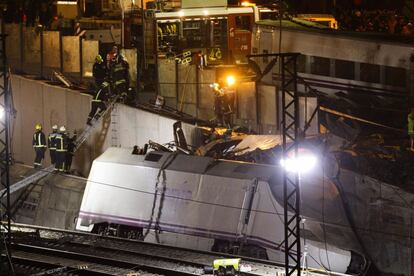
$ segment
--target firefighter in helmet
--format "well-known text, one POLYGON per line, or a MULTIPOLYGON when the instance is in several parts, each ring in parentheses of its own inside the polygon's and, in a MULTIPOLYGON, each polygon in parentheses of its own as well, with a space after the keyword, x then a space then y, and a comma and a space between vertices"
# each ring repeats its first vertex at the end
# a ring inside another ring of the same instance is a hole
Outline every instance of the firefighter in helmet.
POLYGON ((107 68, 101 55, 97 55, 95 59, 95 62, 93 66, 93 76, 95 80, 96 88, 99 89, 107 76, 107 68))
POLYGON ((42 165, 42 160, 44 159, 44 155, 47 147, 46 143, 46 139, 45 135, 42 131, 42 125, 39 123, 35 125, 35 133, 33 134, 32 143, 35 153, 34 168, 40 168, 42 165))
POLYGON ((60 126, 58 134, 55 139, 56 143, 56 157, 55 170, 59 171, 60 172, 64 172, 65 170, 66 157, 68 149, 68 137, 66 133, 66 129, 65 126, 60 126))

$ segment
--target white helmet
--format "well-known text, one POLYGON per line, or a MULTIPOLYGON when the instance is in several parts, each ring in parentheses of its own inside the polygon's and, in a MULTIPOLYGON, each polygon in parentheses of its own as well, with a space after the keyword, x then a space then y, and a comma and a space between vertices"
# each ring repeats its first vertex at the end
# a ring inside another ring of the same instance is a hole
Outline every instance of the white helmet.
POLYGON ((59 131, 63 133, 64 132, 66 132, 66 130, 65 126, 61 126, 59 129, 59 131))
POLYGON ((58 126, 57 125, 53 125, 52 128, 52 130, 58 130, 58 126))

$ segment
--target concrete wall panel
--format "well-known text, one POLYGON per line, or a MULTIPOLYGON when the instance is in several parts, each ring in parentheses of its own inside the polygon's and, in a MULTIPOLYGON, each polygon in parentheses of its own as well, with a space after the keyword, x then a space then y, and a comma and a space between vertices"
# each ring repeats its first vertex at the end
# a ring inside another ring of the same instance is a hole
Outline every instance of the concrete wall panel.
POLYGON ((79 58, 80 52, 79 45, 80 47, 79 37, 77 36, 64 36, 63 38, 62 36, 63 52, 63 71, 71 73, 80 71, 80 56, 79 58))
POLYGON ((180 83, 178 93, 180 105, 182 103, 191 104, 195 104, 196 102, 196 69, 195 65, 179 65, 179 83, 180 83))
POLYGON ((34 29, 36 28, 26 28, 24 32, 24 55, 23 59, 24 61, 24 71, 33 74, 40 74, 40 36, 39 32, 34 29))
POLYGON ((60 68, 60 53, 59 36, 59 32, 53 31, 44 31, 43 34, 43 48, 44 66, 47 67, 56 68, 60 68))
POLYGON ((258 87, 259 94, 260 100, 259 98, 260 108, 260 123, 263 125, 276 125, 276 100, 275 96, 276 90, 274 86, 270 86, 260 85, 258 87))
POLYGON ((212 104, 214 100, 214 95, 210 86, 210 84, 214 83, 216 78, 216 74, 215 70, 201 70, 200 73, 200 88, 199 103, 199 107, 202 108, 212 108, 212 104))
POLYGON ((63 125, 67 125, 66 114, 66 102, 64 90, 60 91, 61 90, 56 90, 56 87, 49 85, 43 85, 43 100, 44 98, 43 106, 43 110, 44 116, 43 114, 44 131, 48 133, 51 131, 51 127, 55 124, 59 126, 59 127, 63 125))
POLYGON ((240 119, 243 120, 250 120, 254 122, 256 121, 256 103, 255 88, 255 84, 256 83, 252 82, 240 83, 237 87, 236 96, 238 99, 238 114, 240 119))
POLYGON ((83 57, 82 55, 83 67, 83 76, 90 77, 92 77, 92 73, 93 65, 95 61, 95 57, 99 54, 99 41, 91 40, 82 40, 82 51, 83 57))
POLYGON ((128 61, 130 70, 129 69, 130 85, 131 87, 135 87, 136 86, 137 72, 137 53, 136 49, 124 49, 122 51, 128 61))
POLYGON ((7 55, 9 63, 12 67, 13 68, 19 68, 20 70, 21 64, 21 49, 22 43, 20 35, 20 25, 18 24, 6 24, 5 27, 5 31, 8 36, 7 35, 6 43, 7 55))
POLYGON ((159 60, 158 70, 159 77, 160 95, 166 97, 176 97, 175 82, 176 73, 175 72, 175 63, 170 60, 159 60))
POLYGON ((15 130, 21 129, 15 132, 13 136, 21 135, 21 144, 15 144, 13 139, 13 148, 15 151, 15 157, 16 161, 20 161, 29 164, 33 164, 34 156, 34 152, 32 146, 32 136, 34 132, 34 127, 36 123, 43 123, 43 116, 44 116, 42 107, 43 103, 43 95, 42 86, 34 81, 25 81, 21 82, 20 91, 13 89, 13 94, 21 94, 15 98, 15 107, 17 111, 17 115, 22 120, 18 120, 21 125, 16 125, 15 130), (17 103, 16 99, 20 99, 17 103))
MULTIPOLYGON (((13 89, 15 105, 17 115, 14 121, 13 144, 13 155, 16 160, 29 165, 33 165, 34 153, 31 143, 35 123, 42 123, 44 127, 44 134, 49 135, 52 124, 64 125, 71 133, 76 129, 80 134, 86 126, 86 119, 90 109, 90 103, 91 97, 62 87, 48 85, 42 82, 28 79, 13 75, 13 89)), ((142 146, 150 140, 160 143, 167 143, 173 141, 173 130, 172 126, 175 121, 161 116, 123 105, 117 104, 114 114, 108 113, 103 120, 101 125, 96 128, 92 134, 76 153, 72 167, 85 176, 88 175, 92 161, 111 145, 115 143, 123 147, 142 146)), ((193 137, 189 134, 194 127, 187 124, 184 129, 187 137, 193 137)), ((49 165, 49 152, 47 152, 45 166, 49 165)))

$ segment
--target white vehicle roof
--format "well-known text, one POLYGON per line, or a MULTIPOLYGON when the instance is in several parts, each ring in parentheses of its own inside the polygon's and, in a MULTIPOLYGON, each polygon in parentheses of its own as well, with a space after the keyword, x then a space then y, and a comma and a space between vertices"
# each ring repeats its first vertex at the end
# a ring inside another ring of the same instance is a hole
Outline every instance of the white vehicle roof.
POLYGON ((165 170, 174 170, 202 174, 245 179, 250 179, 257 178, 261 180, 266 181, 278 172, 281 172, 281 166, 275 166, 225 160, 217 160, 210 157, 204 157, 165 152, 161 152, 153 151, 149 152, 145 155, 132 155, 132 148, 110 148, 97 158, 94 162, 112 163, 121 164, 132 166, 143 166, 147 167, 160 168, 171 161, 172 161, 165 170))

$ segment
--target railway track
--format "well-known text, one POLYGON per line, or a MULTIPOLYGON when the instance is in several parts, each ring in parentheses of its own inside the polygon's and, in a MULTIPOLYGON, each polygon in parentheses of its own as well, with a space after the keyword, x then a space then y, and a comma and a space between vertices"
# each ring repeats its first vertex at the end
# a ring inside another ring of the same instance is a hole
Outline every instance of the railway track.
MULTIPOLYGON (((56 269, 64 269, 60 275, 181 275, 204 275, 204 266, 211 266, 215 259, 235 257, 225 254, 186 249, 119 238, 102 236, 94 234, 41 227, 15 224, 12 228, 13 234, 13 261, 20 265, 37 267, 44 271, 56 269)), ((282 265, 272 262, 242 257, 243 263, 252 267, 252 271, 241 275, 253 276, 262 275, 283 275, 284 269, 282 265)), ((307 275, 321 275, 326 274, 313 272, 307 275)))

